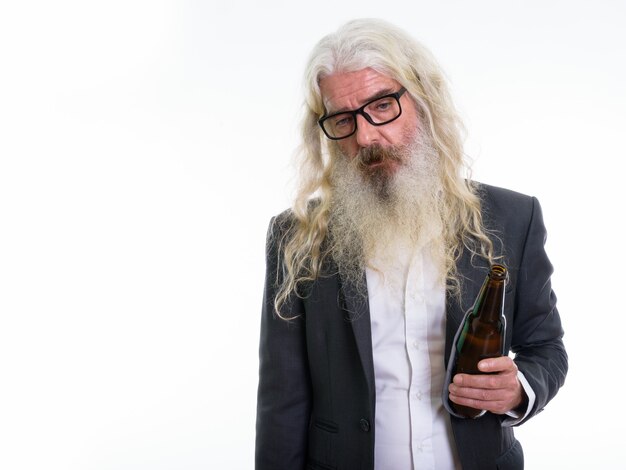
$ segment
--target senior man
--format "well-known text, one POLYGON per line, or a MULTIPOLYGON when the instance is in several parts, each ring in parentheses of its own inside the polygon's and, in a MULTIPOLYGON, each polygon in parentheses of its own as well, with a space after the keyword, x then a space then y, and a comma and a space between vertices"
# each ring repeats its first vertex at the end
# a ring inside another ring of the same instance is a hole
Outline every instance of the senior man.
POLYGON ((545 232, 540 206, 535 198, 466 179, 459 120, 440 70, 428 50, 391 24, 375 20, 356 20, 323 38, 313 50, 306 72, 306 113, 303 121, 299 192, 292 208, 272 219, 268 233, 266 278, 261 327, 256 453, 256 469, 523 469, 523 451, 512 429, 541 411, 564 383, 568 361, 562 340, 563 332, 550 279, 552 268, 544 250, 545 232), (453 339, 466 310, 471 307, 489 267, 495 262, 506 265, 509 271, 504 312, 507 320, 505 347, 513 354, 481 361, 479 375, 456 374, 451 383, 444 382, 453 339), (451 415, 448 401, 488 411, 478 419, 466 419, 451 415))

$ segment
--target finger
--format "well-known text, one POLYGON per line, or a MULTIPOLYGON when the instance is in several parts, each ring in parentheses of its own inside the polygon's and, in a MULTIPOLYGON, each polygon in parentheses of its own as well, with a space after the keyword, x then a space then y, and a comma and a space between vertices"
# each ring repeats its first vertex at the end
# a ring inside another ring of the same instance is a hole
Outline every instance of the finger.
POLYGON ((513 373, 517 373, 517 366, 511 358, 507 356, 503 356, 501 357, 484 359, 478 363, 478 369, 483 372, 487 373, 508 372, 513 373))
POLYGON ((492 390, 497 389, 512 389, 517 387, 518 379, 516 374, 508 374, 502 373, 493 375, 481 374, 458 374, 454 376, 451 386, 462 388, 484 389, 488 389, 492 390))
POLYGON ((503 401, 504 399, 501 395, 500 391, 487 390, 483 389, 451 389, 450 394, 451 400, 459 403, 469 405, 469 401, 475 404, 479 404, 482 408, 493 402, 503 401))
POLYGON ((486 410, 496 414, 503 414, 509 411, 512 408, 507 400, 483 400, 464 397, 451 394, 448 396, 452 402, 458 404, 481 410, 486 410))
POLYGON ((460 387, 451 383, 448 389, 451 395, 459 398, 477 400, 483 402, 498 402, 511 400, 515 395, 515 389, 511 388, 498 388, 494 389, 484 388, 478 388, 460 387))

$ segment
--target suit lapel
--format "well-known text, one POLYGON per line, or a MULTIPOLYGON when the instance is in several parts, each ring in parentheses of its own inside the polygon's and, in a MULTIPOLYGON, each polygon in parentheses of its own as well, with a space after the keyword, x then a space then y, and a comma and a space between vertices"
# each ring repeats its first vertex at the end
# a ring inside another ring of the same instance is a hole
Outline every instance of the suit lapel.
POLYGON ((369 397, 374 397, 375 387, 375 382, 373 360, 371 326, 366 279, 364 272, 362 278, 358 285, 341 280, 340 296, 341 294, 343 302, 342 306, 348 314, 346 320, 350 322, 353 331, 358 352, 368 386, 369 397))

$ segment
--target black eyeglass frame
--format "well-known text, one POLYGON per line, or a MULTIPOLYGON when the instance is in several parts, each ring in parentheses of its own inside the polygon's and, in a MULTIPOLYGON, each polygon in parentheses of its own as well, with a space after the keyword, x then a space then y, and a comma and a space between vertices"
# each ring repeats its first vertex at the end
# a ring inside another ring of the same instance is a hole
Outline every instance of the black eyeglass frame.
POLYGON ((401 96, 407 91, 403 86, 398 92, 384 95, 369 101, 359 108, 351 111, 343 111, 323 116, 317 121, 326 136, 332 140, 341 140, 349 137, 355 134, 357 130, 357 123, 356 116, 359 114, 363 116, 372 126, 380 126, 388 124, 399 118, 402 114, 402 107, 400 101, 401 96), (371 104, 379 100, 394 97, 397 103, 398 103, 399 111, 398 115, 387 121, 378 123, 373 121, 371 117, 365 112, 365 108, 371 104), (323 124, 326 120, 342 114, 352 114, 354 121, 354 130, 350 133, 341 137, 333 137, 327 132, 323 124))

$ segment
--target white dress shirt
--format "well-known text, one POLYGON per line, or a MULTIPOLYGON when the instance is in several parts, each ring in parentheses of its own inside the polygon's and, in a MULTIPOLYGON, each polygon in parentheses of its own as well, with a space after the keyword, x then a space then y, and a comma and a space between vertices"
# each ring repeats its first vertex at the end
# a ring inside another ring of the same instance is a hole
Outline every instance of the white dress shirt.
MULTIPOLYGON (((375 268, 366 268, 366 276, 369 300, 376 390, 375 436, 375 466, 376 470, 441 469, 461 469, 455 446, 449 417, 442 404, 442 392, 445 376, 444 360, 445 350, 445 287, 427 250, 411 250, 397 246, 392 259, 399 261, 390 269, 386 268, 384 273, 375 269, 376 259, 370 263, 375 268)), ((522 375, 522 383, 530 398, 529 411, 535 396, 522 375)), ((525 417, 515 416, 506 424, 511 425, 525 417)))

